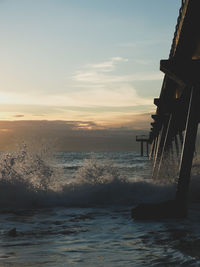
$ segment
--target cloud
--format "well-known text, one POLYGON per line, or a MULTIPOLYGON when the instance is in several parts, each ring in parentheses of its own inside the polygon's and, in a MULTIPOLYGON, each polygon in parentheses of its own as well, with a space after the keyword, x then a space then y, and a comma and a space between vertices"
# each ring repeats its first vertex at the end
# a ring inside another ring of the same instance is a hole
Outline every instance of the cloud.
POLYGON ((117 63, 122 62, 126 62, 129 60, 121 57, 112 57, 114 58, 110 58, 112 59, 101 63, 93 64, 87 64, 85 67, 89 69, 93 69, 101 72, 110 72, 114 70, 117 64, 117 63))
POLYGON ((129 42, 125 42, 119 43, 115 46, 126 48, 135 48, 139 46, 139 47, 144 46, 152 46, 162 44, 168 42, 167 40, 161 39, 151 39, 147 40, 141 40, 129 42))
POLYGON ((112 107, 131 106, 137 106, 152 105, 152 99, 147 98, 139 96, 133 84, 137 81, 153 81, 162 80, 163 76, 162 72, 136 72, 133 74, 116 75, 115 71, 118 65, 122 63, 126 63, 128 60, 121 57, 113 57, 110 61, 106 61, 102 63, 94 64, 89 64, 81 69, 75 72, 72 77, 72 87, 75 89, 72 91, 67 93, 66 97, 64 97, 67 101, 67 97, 73 105, 90 106, 92 105, 97 106, 108 106, 112 107))
POLYGON ((13 115, 13 117, 17 118, 21 118, 25 116, 22 114, 15 114, 17 115, 13 115))
POLYGON ((92 90, 88 89, 88 90, 75 91, 67 94, 66 98, 71 99, 71 104, 73 101, 73 105, 80 106, 78 105, 85 106, 83 105, 90 106, 108 106, 112 107, 129 106, 150 105, 152 104, 152 99, 144 98, 137 95, 136 90, 130 85, 127 84, 123 85, 118 85, 117 87, 113 88, 113 86, 104 85, 100 90, 92 90))
POLYGON ((12 130, 5 128, 0 128, 0 132, 10 132, 12 130))
POLYGON ((72 89, 65 92, 47 93, 49 94, 32 95, 27 101, 27 95, 19 94, 12 95, 5 93, 0 93, 0 104, 1 118, 5 120, 14 118, 33 119, 43 119, 45 118, 51 120, 59 119, 60 120, 69 120, 98 121, 101 123, 116 123, 116 121, 123 122, 123 116, 132 116, 135 114, 148 112, 148 111, 153 109, 153 103, 152 98, 143 97, 137 94, 137 92, 133 84, 134 81, 145 81, 161 79, 162 78, 162 74, 158 72, 154 73, 143 72, 130 75, 117 75, 114 68, 121 64, 126 64, 128 60, 118 56, 106 61, 95 64, 89 64, 77 72, 73 75, 71 83, 66 86, 72 89), (27 106, 23 104, 27 102, 27 106), (7 103, 13 103, 10 105, 7 103))
POLYGON ((131 75, 108 75, 100 73, 99 73, 96 71, 78 71, 72 77, 74 81, 80 82, 84 82, 96 84, 100 84, 99 85, 107 83, 125 83, 137 81, 147 81, 162 80, 163 78, 163 74, 159 72, 146 72, 138 73, 131 75))
MULTIPOLYGON (((117 68, 122 64, 126 64, 128 60, 121 57, 114 57, 106 61, 94 64, 89 64, 82 67, 79 71, 75 72, 72 78, 66 86, 66 90, 48 93, 41 92, 39 96, 35 93, 30 96, 30 92, 24 93, 18 93, 12 94, 5 92, 0 92, 0 118, 6 120, 13 120, 14 117, 17 120, 40 120, 47 119, 52 121, 55 120, 81 121, 79 128, 81 129, 85 127, 94 128, 89 122, 99 123, 107 127, 120 124, 129 123, 135 115, 148 112, 153 109, 153 103, 152 98, 144 97, 140 96, 134 86, 134 81, 147 81, 161 79, 162 73, 143 72, 131 74, 117 75, 117 68)), ((124 67, 124 72, 127 70, 124 67)))
POLYGON ((125 127, 130 130, 130 129, 137 130, 141 130, 141 129, 145 130, 149 130, 150 128, 151 117, 151 113, 147 112, 145 113, 138 114, 132 115, 134 114, 128 114, 122 115, 118 117, 119 121, 122 121, 123 118, 123 124, 118 123, 118 125, 116 122, 115 126, 118 127, 121 125, 124 127, 125 127))
MULTIPOLYGON (((97 86, 98 88, 102 86, 103 85, 107 86, 107 85, 115 83, 115 85, 121 83, 130 83, 136 81, 147 81, 162 80, 164 75, 160 72, 136 72, 133 74, 124 74, 126 75, 113 74, 113 73, 116 69, 117 65, 124 62, 128 62, 128 59, 127 59, 120 57, 113 57, 111 60, 100 63, 94 64, 88 64, 80 70, 76 71, 72 76, 72 81, 74 82, 73 86, 78 86, 82 87, 87 86, 97 86)), ((139 61, 139 64, 147 64, 149 63, 145 61, 139 61)))
MULTIPOLYGON (((1 120, 13 120, 13 116, 17 121, 36 120, 43 120, 45 119, 51 121, 57 120, 68 121, 73 121, 73 127, 79 124, 80 128, 86 127, 90 128, 94 128, 94 125, 88 125, 88 122, 92 122, 95 123, 95 127, 101 125, 101 127, 109 127, 112 125, 123 125, 131 121, 135 118, 139 116, 139 114, 148 113, 151 109, 153 113, 153 104, 149 105, 142 105, 138 105, 139 101, 134 105, 129 106, 109 105, 105 106, 101 105, 75 106, 50 106, 28 105, 10 105, 4 104, 0 106, 1 120), (20 117, 16 118, 14 116, 22 111, 23 109, 24 117, 20 117)), ((115 95, 115 101, 119 101, 120 95, 115 95)), ((110 96, 114 97, 113 96, 112 92, 110 92, 110 96)), ((129 100, 124 99, 125 103, 129 100)), ((80 102, 84 100, 81 98, 80 102)), ((102 103, 104 100, 102 97, 102 103)), ((117 102, 116 104, 122 104, 117 102)), ((150 122, 150 116, 149 118, 149 124, 150 122)), ((109 98, 108 103, 110 104, 109 98)), ((129 101, 132 102, 132 99, 129 101)), ((130 97, 130 95, 127 96, 130 97)), ((137 100, 140 101, 140 99, 137 100)))

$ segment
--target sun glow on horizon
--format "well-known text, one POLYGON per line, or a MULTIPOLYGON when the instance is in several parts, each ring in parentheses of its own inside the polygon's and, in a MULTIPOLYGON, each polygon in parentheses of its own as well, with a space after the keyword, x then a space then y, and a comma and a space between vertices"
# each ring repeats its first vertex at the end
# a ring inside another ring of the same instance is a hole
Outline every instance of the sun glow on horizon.
POLYGON ((0 23, 4 26, 1 33, 0 54, 0 120, 18 121, 23 120, 47 120, 80 121, 80 128, 91 128, 87 121, 93 122, 100 127, 133 127, 134 123, 136 128, 145 126, 137 120, 145 118, 149 123, 151 119, 144 115, 154 110, 152 99, 158 96, 163 76, 158 67, 158 63, 161 57, 168 53, 172 35, 179 5, 179 0, 175 1, 177 10, 174 10, 174 3, 162 3, 157 0, 147 8, 149 4, 143 1, 136 1, 126 0, 115 5, 113 1, 108 4, 107 0, 102 0, 100 7, 98 1, 84 0, 84 10, 81 1, 29 1, 19 0, 17 1, 0 1, 0 23), (164 17, 158 25, 156 18, 160 13, 164 17), (162 10, 169 10, 168 14, 162 10))

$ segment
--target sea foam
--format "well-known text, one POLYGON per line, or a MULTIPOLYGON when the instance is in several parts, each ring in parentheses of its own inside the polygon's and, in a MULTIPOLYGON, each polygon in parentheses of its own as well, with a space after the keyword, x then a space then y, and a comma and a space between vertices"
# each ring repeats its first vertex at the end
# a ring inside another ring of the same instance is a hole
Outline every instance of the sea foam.
MULTIPOLYGON (((159 179, 155 181, 149 178, 128 179, 123 177, 120 173, 120 169, 108 160, 98 161, 93 155, 91 158, 84 160, 82 166, 75 170, 73 178, 65 174, 64 167, 57 166, 49 157, 46 152, 31 151, 25 144, 19 151, 10 153, 2 153, 0 159, 0 208, 4 210, 19 208, 37 208, 61 206, 70 207, 84 207, 95 206, 116 205, 114 206, 124 205, 128 206, 143 202, 155 202, 175 198, 176 183, 170 181, 167 183, 159 179)), ((200 188, 199 173, 197 172, 199 165, 196 163, 196 170, 191 183, 192 200, 199 200, 199 196, 197 188, 200 188)))

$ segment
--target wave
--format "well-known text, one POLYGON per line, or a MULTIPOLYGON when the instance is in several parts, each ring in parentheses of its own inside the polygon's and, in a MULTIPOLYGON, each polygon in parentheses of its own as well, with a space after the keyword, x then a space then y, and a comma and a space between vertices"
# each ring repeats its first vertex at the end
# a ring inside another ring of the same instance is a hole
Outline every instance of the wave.
POLYGON ((0 209, 27 208, 37 208, 61 206, 72 207, 87 207, 107 205, 133 205, 142 202, 152 202, 164 200, 173 197, 174 191, 174 186, 159 185, 144 181, 130 182, 117 179, 106 183, 97 183, 93 184, 85 182, 79 183, 71 183, 63 186, 60 191, 39 189, 35 190, 33 186, 27 183, 21 181, 9 182, 0 182, 0 209))
POLYGON ((78 168, 83 166, 63 166, 63 169, 70 170, 75 170, 80 169, 78 168))
MULTIPOLYGON (((39 208, 60 206, 69 207, 87 207, 113 205, 117 206, 122 205, 128 206, 143 202, 156 202, 174 198, 176 186, 174 183, 170 183, 164 184, 158 181, 153 181, 150 179, 126 179, 121 176, 118 168, 108 161, 100 162, 93 157, 84 161, 83 166, 79 167, 73 178, 67 177, 62 168, 55 167, 45 155, 41 153, 32 152, 25 146, 20 151, 13 153, 5 153, 0 156, 0 210, 6 210, 32 208, 39 208)), ((197 190, 200 186, 196 176, 192 194, 199 195, 197 190), (195 185, 198 183, 199 187, 195 185)))

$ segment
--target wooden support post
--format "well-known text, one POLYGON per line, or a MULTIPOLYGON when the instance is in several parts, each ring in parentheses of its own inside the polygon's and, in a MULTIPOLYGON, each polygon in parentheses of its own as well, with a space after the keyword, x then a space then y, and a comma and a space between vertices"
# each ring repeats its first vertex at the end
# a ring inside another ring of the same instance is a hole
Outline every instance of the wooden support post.
POLYGON ((149 154, 149 143, 150 142, 146 141, 146 155, 148 158, 149 154))
POLYGON ((193 157, 195 149, 195 145, 198 127, 198 117, 199 111, 200 91, 200 87, 198 86, 194 86, 191 90, 190 102, 189 103, 188 111, 184 141, 183 145, 179 171, 179 178, 177 188, 176 196, 176 200, 182 210, 182 211, 186 213, 187 209, 187 205, 190 179, 193 157))
POLYGON ((175 135, 175 144, 177 157, 179 157, 179 146, 178 142, 177 135, 175 135))
POLYGON ((165 141, 166 135, 167 137, 167 132, 169 121, 170 118, 167 118, 163 125, 159 138, 157 146, 157 149, 154 162, 153 170, 152 174, 152 178, 156 178, 157 177, 157 173, 160 160, 161 154, 162 156, 163 146, 165 141))
POLYGON ((173 142, 171 139, 170 145, 169 149, 170 147, 170 152, 171 160, 174 161, 174 151, 173 146, 173 142))
POLYGON ((160 134, 159 134, 156 139, 156 144, 154 154, 154 161, 155 163, 157 153, 160 140, 160 134))
POLYGON ((143 141, 141 141, 141 156, 143 156, 143 141))
POLYGON ((153 144, 152 151, 150 157, 151 155, 151 159, 154 159, 154 156, 156 148, 156 143, 157 137, 156 137, 153 142, 153 144))
POLYGON ((156 167, 156 163, 158 159, 158 153, 159 147, 161 136, 163 130, 163 126, 162 129, 159 135, 157 136, 156 141, 156 145, 154 154, 153 167, 152 177, 153 179, 154 175, 156 167))
POLYGON ((156 153, 158 140, 158 135, 157 137, 156 135, 154 148, 152 156, 153 160, 153 163, 155 161, 155 157, 156 153))
POLYGON ((158 178, 162 164, 163 164, 164 154, 166 153, 167 147, 169 140, 170 135, 170 131, 172 120, 172 113, 169 118, 166 130, 166 135, 165 133, 164 141, 162 149, 161 154, 158 165, 157 172, 155 177, 158 178))
POLYGON ((152 157, 154 150, 155 142, 155 138, 152 142, 150 149, 149 158, 150 159, 152 159, 152 157))
POLYGON ((182 145, 183 145, 184 138, 183 137, 183 133, 181 132, 179 132, 179 138, 182 145))

